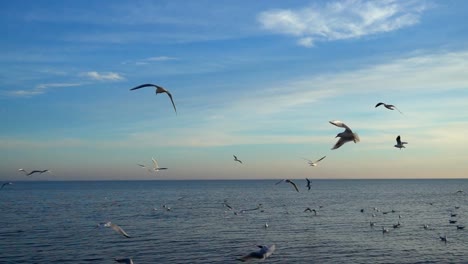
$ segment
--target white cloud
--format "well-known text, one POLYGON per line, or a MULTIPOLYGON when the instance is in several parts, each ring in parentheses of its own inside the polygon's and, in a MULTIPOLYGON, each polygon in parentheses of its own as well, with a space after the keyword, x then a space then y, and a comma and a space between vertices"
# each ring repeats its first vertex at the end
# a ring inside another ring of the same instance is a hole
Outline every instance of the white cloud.
POLYGON ((48 83, 44 84, 40 84, 35 87, 35 88, 28 90, 15 90, 6 92, 7 95, 15 97, 29 97, 41 94, 44 94, 48 89, 52 88, 56 88, 73 87, 82 85, 82 83, 48 83))
POLYGON ((82 75, 94 80, 105 81, 117 81, 125 79, 120 74, 112 72, 106 72, 100 73, 95 71, 92 71, 88 72, 82 73, 82 75))
POLYGON ((402 1, 387 0, 379 1, 353 0, 343 0, 345 1, 329 2, 323 6, 315 5, 298 10, 279 9, 273 10, 268 10, 260 13, 257 18, 263 28, 275 33, 295 36, 299 38, 299 45, 310 47, 314 41, 330 41, 344 39, 357 38, 368 35, 393 31, 419 23, 421 13, 429 6, 423 1, 416 0, 402 1))
POLYGON ((153 57, 150 57, 133 61, 125 61, 121 63, 124 64, 130 64, 134 63, 136 65, 147 65, 154 62, 162 62, 174 60, 178 60, 178 58, 167 56, 157 56, 153 57))

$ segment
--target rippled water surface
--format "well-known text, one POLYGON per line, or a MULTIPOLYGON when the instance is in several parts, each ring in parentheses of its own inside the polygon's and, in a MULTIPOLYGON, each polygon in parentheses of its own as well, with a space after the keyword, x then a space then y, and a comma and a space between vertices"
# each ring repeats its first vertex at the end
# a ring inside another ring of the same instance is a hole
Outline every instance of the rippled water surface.
POLYGON ((456 190, 468 190, 468 180, 312 180, 312 190, 307 191, 304 180, 294 180, 300 189, 299 194, 287 182, 275 186, 275 181, 151 181, 87 182, 17 182, 0 190, 0 263, 113 263, 114 257, 132 257, 135 263, 237 263, 236 259, 256 249, 257 244, 276 244, 276 250, 266 263, 468 263, 468 230, 457 230, 456 225, 468 225, 468 196, 466 192, 456 194, 456 190), (96 228, 97 224, 108 221, 119 224, 132 238, 126 238, 109 228, 96 228), (304 211, 307 206, 318 211, 317 215, 304 211), (448 236, 448 243, 440 241, 439 234, 448 236), (235 210, 230 210, 222 204, 225 199, 235 210), (243 210, 256 208, 261 203, 262 209, 242 212, 243 210), (382 225, 391 231, 386 234, 382 234, 382 225), (457 224, 449 224, 450 219, 458 220, 457 224), (377 224, 373 229, 370 225, 370 220, 377 224), (427 224, 431 227, 425 231, 423 224, 427 224), (400 228, 392 228, 400 221, 400 228), (170 212, 162 206, 170 207, 170 212))

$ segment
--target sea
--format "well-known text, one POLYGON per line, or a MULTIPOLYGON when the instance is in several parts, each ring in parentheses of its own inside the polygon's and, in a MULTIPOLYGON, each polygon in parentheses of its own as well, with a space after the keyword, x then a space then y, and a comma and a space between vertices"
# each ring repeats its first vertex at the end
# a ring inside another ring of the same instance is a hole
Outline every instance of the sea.
POLYGON ((132 258, 135 264, 146 263, 241 263, 237 259, 259 249, 257 245, 275 245, 276 249, 271 256, 260 263, 468 263, 468 229, 457 229, 457 225, 464 226, 468 224, 468 179, 406 180, 311 180, 311 190, 306 189, 306 179, 292 179, 300 191, 298 193, 290 183, 273 180, 113 181, 14 182, 0 190, 0 263, 116 263, 113 258, 132 258), (131 238, 125 237, 112 229, 97 226, 109 221, 121 227, 131 238), (314 209, 317 213, 303 211, 307 208, 314 209), (439 236, 447 236, 447 242, 441 240, 439 236), (382 228, 388 229, 389 233, 383 233, 382 228))

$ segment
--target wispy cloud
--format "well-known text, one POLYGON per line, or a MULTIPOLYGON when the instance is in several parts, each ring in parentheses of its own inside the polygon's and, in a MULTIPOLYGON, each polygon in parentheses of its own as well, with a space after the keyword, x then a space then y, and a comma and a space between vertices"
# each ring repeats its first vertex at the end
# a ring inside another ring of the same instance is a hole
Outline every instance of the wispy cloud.
POLYGON ((56 88, 73 87, 82 85, 82 83, 48 83, 44 84, 40 84, 29 90, 15 90, 6 92, 6 95, 16 97, 31 97, 36 95, 43 94, 49 89, 52 88, 56 88))
POLYGON ((91 71, 89 72, 85 72, 81 74, 81 75, 89 78, 94 80, 103 81, 115 81, 124 80, 124 77, 117 73, 111 72, 104 72, 100 73, 95 71, 91 71))
POLYGON ((368 35, 393 31, 419 23, 422 12, 428 8, 427 2, 418 0, 400 1, 387 0, 381 1, 353 0, 343 0, 345 1, 328 2, 324 5, 314 5, 295 10, 285 9, 281 9, 269 10, 262 12, 258 15, 258 20, 263 28, 275 33, 294 36, 298 38, 298 44, 307 47, 311 47, 315 41, 329 41, 362 37, 368 35))
POLYGON ((121 63, 124 64, 128 64, 143 65, 147 65, 153 63, 163 62, 177 60, 179 59, 175 57, 165 56, 156 56, 154 57, 150 57, 133 61, 125 61, 121 63))

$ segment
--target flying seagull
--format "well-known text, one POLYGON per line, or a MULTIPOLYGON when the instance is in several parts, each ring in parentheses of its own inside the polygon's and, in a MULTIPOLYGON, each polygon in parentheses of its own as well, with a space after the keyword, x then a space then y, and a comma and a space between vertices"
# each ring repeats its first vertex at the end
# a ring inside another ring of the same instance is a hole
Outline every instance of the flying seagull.
POLYGON ((397 143, 398 144, 394 145, 394 147, 401 149, 406 147, 403 145, 408 144, 407 142, 403 142, 402 143, 401 138, 399 134, 396 139, 397 143))
POLYGON ((307 183, 307 187, 310 192, 311 187, 311 183, 309 179, 307 177, 306 179, 307 183))
POLYGON ((297 192, 299 192, 299 190, 296 184, 290 180, 288 179, 283 179, 279 181, 276 183, 276 185, 284 181, 285 182, 289 183, 294 187, 297 192))
POLYGON ((22 169, 18 169, 18 171, 23 171, 21 172, 25 173, 26 176, 29 176, 33 174, 37 173, 41 174, 46 172, 50 172, 51 171, 47 169, 45 170, 34 170, 30 172, 28 172, 25 170, 21 168, 22 169))
POLYGON ((234 161, 236 161, 242 164, 242 161, 238 159, 236 155, 233 155, 234 159, 234 161))
POLYGON ((160 93, 166 93, 169 97, 171 101, 176 114, 177 114, 177 112, 175 104, 173 100, 173 98, 170 92, 164 88, 160 86, 153 84, 143 84, 136 87, 130 89, 130 90, 134 90, 147 87, 155 87, 156 89, 156 95, 160 93))
POLYGON ((10 182, 5 182, 7 183, 3 183, 0 188, 0 190, 4 188, 4 187, 8 185, 12 185, 14 183, 10 182))
POLYGON ((317 166, 318 166, 318 162, 319 162, 325 158, 326 156, 323 157, 315 161, 310 160, 305 158, 302 159, 307 160, 309 165, 314 167, 317 166))
POLYGON ((347 142, 351 141, 355 141, 353 142, 356 143, 360 141, 359 136, 355 133, 346 125, 343 122, 336 120, 332 121, 329 121, 329 123, 334 125, 338 127, 345 128, 345 131, 340 133, 335 136, 340 138, 333 147, 332 150, 337 149, 347 142))
POLYGON ((105 222, 107 223, 102 223, 98 224, 98 227, 109 227, 113 229, 114 230, 127 238, 130 238, 130 236, 119 226, 115 224, 110 222, 105 222))
POLYGON ((264 260, 270 256, 275 250, 275 245, 269 246, 261 245, 256 246, 260 248, 260 250, 259 251, 255 251, 250 253, 251 254, 246 255, 241 258, 236 259, 243 262, 253 259, 259 259, 264 260))
POLYGON ((398 108, 393 105, 389 104, 386 104, 382 102, 380 102, 376 104, 375 108, 380 107, 378 106, 382 105, 386 108, 391 110, 395 110, 395 109, 401 113, 402 115, 402 113, 398 108))
POLYGON ((118 259, 116 258, 113 260, 119 263, 132 264, 133 264, 133 260, 130 258, 122 258, 118 259))
POLYGON ((157 172, 161 170, 166 170, 169 168, 163 168, 159 167, 158 163, 157 162, 154 158, 152 158, 153 166, 154 171, 157 172))
POLYGON ((303 211, 306 212, 314 212, 314 215, 317 215, 317 211, 314 209, 310 209, 312 208, 308 207, 303 211))
POLYGON ((152 173, 152 170, 145 165, 141 164, 137 164, 138 166, 144 168, 145 170, 146 168, 148 172, 151 173, 152 173))

